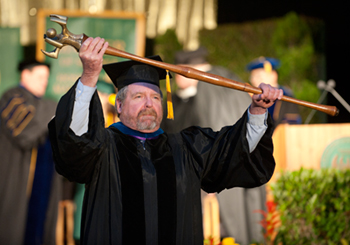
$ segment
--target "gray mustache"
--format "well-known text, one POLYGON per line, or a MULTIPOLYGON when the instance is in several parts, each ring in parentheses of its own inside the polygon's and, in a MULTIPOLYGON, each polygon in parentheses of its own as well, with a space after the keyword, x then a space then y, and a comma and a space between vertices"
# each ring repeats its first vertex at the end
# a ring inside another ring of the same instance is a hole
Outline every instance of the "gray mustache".
POLYGON ((138 116, 149 115, 156 117, 157 117, 157 114, 154 109, 144 109, 146 110, 142 110, 138 115, 138 116))

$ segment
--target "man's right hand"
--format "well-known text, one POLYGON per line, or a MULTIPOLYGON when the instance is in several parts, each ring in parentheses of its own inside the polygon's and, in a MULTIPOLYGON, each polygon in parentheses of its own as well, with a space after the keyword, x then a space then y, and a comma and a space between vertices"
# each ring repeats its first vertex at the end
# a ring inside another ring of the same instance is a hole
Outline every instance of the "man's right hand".
POLYGON ((102 69, 103 61, 103 56, 105 52, 108 47, 108 43, 103 38, 97 37, 95 38, 89 37, 81 46, 79 53, 79 56, 81 60, 83 68, 83 73, 80 80, 85 86, 95 87, 97 83, 99 75, 102 69))

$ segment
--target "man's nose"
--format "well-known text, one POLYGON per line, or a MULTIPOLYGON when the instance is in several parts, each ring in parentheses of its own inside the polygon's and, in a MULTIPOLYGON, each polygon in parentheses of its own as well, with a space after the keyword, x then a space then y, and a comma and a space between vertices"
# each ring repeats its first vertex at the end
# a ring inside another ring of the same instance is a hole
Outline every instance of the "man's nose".
POLYGON ((152 107, 153 106, 153 102, 151 97, 149 96, 146 97, 146 102, 145 103, 146 107, 152 107))

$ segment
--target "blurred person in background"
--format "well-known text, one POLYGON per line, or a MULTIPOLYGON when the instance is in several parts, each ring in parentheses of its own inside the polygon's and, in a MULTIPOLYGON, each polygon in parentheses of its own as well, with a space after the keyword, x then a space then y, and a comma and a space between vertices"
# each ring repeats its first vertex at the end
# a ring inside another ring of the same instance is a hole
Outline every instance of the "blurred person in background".
MULTIPOLYGON (((163 120, 162 128, 169 133, 176 132, 193 125, 204 127, 210 127, 216 131, 221 129, 221 127, 232 124, 232 122, 236 122, 242 115, 251 102, 251 98, 247 93, 240 91, 210 84, 205 82, 199 82, 198 80, 187 78, 179 74, 175 74, 175 78, 177 89, 173 96, 174 113, 175 117, 174 120, 163 120)), ((202 47, 194 51, 180 51, 175 54, 175 64, 179 65, 188 66, 201 71, 221 76, 233 80, 242 81, 237 75, 227 69, 220 66, 213 66, 207 62, 208 52, 206 48, 202 47)))
POLYGON ((48 129, 47 124, 54 115, 56 103, 43 98, 47 87, 50 70, 50 65, 34 60, 27 60, 19 63, 20 79, 19 86, 10 89, 4 93, 0 101, 0 125, 1 129, 0 140, 0 153, 1 157, 0 166, 0 244, 55 244, 57 213, 61 190, 60 184, 62 179, 55 171, 50 143, 48 139, 48 129))
MULTIPOLYGON (((279 88, 283 90, 284 95, 291 97, 294 97, 292 90, 286 86, 281 86, 278 82, 278 74, 277 70, 280 66, 280 62, 278 59, 267 57, 260 57, 253 60, 247 65, 247 69, 250 73, 250 82, 253 86, 258 87, 262 83, 266 83, 271 85, 271 86, 279 88)), ((302 122, 300 114, 298 105, 293 103, 284 102, 280 100, 273 105, 268 110, 273 119, 275 128, 276 126, 282 123, 299 124, 302 122)))

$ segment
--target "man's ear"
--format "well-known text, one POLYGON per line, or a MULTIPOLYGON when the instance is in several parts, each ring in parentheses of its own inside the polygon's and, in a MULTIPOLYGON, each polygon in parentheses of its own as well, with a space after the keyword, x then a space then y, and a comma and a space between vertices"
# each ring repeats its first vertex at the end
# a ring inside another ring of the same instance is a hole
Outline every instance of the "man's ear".
POLYGON ((116 99, 116 109, 119 114, 121 113, 122 109, 122 104, 120 100, 118 99, 116 99))
POLYGON ((31 73, 32 72, 28 69, 24 69, 21 73, 21 80, 20 78, 21 82, 21 86, 22 84, 24 87, 28 84, 26 84, 28 80, 28 78, 31 73))

